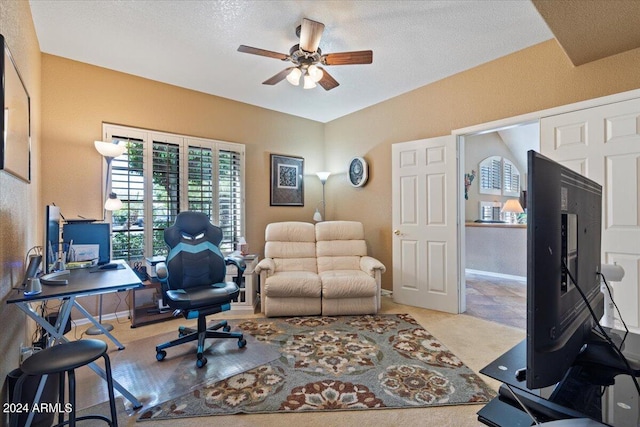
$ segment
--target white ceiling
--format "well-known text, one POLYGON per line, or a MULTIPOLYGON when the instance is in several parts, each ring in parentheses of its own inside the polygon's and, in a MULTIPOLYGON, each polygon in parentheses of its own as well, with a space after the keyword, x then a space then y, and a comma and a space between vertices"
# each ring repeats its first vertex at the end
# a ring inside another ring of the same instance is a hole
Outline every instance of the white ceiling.
POLYGON ((184 0, 147 1, 95 0, 91 1, 31 0, 30 4, 41 51, 47 53, 310 119, 324 123, 486 62, 552 38, 552 33, 529 0, 359 1, 247 1, 225 0, 192 1, 184 0), (237 52, 240 44, 288 54, 290 47, 298 42, 294 29, 303 17, 324 23, 325 29, 320 44, 323 53, 373 49, 373 64, 325 67, 341 85, 328 92, 319 86, 309 90, 292 86, 285 80, 274 86, 261 85, 263 81, 290 65, 280 60, 237 52))

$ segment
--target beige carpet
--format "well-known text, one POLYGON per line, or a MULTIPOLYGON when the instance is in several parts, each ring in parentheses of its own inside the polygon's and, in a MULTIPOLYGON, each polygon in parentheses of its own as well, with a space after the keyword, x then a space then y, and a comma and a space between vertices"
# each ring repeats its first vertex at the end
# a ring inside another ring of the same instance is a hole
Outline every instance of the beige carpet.
MULTIPOLYGON (((480 369, 524 338, 525 331, 464 315, 453 315, 396 304, 387 298, 383 298, 382 313, 409 313, 476 373, 480 369)), ((307 426, 321 426, 369 424, 379 426, 422 425, 447 426, 479 426, 476 413, 482 405, 466 405, 430 408, 392 409, 381 411, 354 411, 331 413, 267 414, 217 416, 210 420, 218 426, 280 426, 286 423, 294 423, 307 426)), ((175 320, 134 329, 130 329, 127 321, 123 320, 116 324, 115 335, 126 345, 135 342, 143 336, 152 336, 174 331, 184 320, 175 320)), ((84 384, 80 384, 81 390, 90 390, 94 393, 81 393, 83 400, 79 407, 87 407, 105 400, 102 381, 96 379, 92 371, 78 373, 84 384)), ((120 411, 119 426, 140 426, 136 420, 141 411, 131 411, 129 402, 125 402, 125 410, 120 411)), ((203 418, 155 421, 153 425, 175 427, 208 424, 203 418)), ((211 318, 247 318, 246 314, 225 312, 211 318)), ((151 401, 147 396, 139 396, 144 405, 143 409, 150 407, 151 401)), ((497 391, 498 384, 486 378, 482 378, 497 391)), ((157 362, 158 370, 162 364, 157 362)), ((258 313, 253 317, 261 317, 258 313)))

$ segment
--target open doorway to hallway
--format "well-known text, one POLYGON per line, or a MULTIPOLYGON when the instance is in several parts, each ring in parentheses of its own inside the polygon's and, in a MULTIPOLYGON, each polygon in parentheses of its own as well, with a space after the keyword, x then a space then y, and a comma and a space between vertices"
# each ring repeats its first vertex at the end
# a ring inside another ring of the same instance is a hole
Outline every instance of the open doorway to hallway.
POLYGON ((465 135, 461 147, 464 152, 464 175, 465 183, 464 206, 464 230, 461 237, 464 241, 465 254, 464 259, 466 310, 467 314, 519 328, 526 329, 526 272, 527 264, 526 241, 526 211, 527 151, 532 150, 540 151, 539 121, 535 121, 501 129, 489 130, 470 135, 465 135), (519 205, 523 212, 509 213, 506 203, 519 205))

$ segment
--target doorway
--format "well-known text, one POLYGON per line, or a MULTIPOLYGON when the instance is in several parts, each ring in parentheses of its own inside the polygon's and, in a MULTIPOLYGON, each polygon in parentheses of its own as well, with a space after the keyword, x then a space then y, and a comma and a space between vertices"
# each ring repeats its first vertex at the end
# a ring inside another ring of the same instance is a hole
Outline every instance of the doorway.
POLYGON ((460 214, 463 218, 460 237, 464 251, 460 271, 465 303, 464 312, 473 316, 524 329, 526 325, 526 200, 527 151, 531 150, 540 151, 539 121, 530 122, 463 135, 459 139, 459 150, 463 153, 460 166, 465 195, 461 199, 460 214), (523 212, 505 212, 506 202, 522 207, 523 212))

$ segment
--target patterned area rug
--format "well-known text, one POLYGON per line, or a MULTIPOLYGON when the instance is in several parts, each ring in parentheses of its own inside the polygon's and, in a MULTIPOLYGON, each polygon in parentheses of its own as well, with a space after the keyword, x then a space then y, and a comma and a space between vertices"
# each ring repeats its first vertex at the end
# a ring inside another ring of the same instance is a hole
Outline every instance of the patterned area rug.
POLYGON ((148 409, 140 415, 139 421, 243 413, 343 410, 437 406, 488 402, 495 394, 480 378, 408 314, 390 315, 329 317, 302 317, 282 319, 254 319, 228 322, 258 340, 271 344, 279 349, 280 357, 273 361, 220 381, 206 383, 186 394, 148 409))

